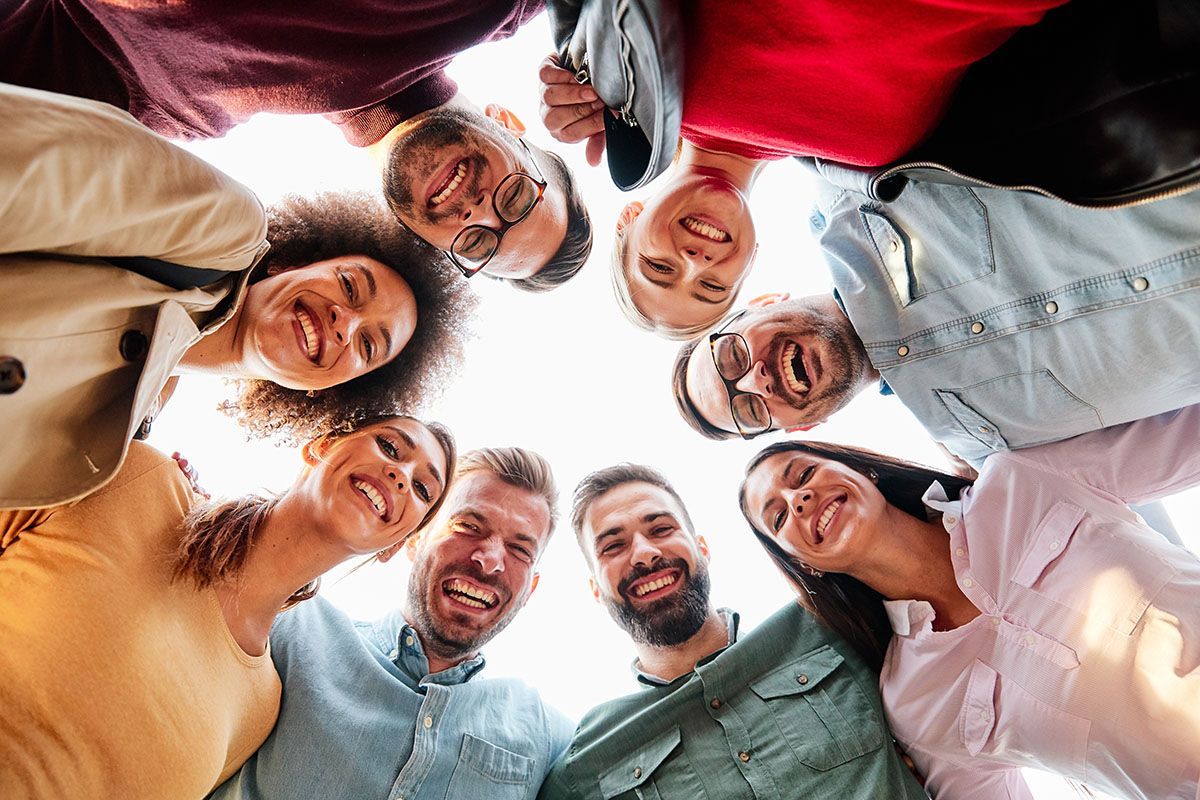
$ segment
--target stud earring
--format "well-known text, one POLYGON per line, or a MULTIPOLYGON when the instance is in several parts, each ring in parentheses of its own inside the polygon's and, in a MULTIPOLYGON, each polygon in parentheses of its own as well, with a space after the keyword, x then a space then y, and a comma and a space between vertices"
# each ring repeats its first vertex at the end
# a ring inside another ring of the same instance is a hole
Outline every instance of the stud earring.
POLYGON ((873 469, 869 468, 866 474, 869 479, 872 483, 878 483, 879 477, 878 473, 873 469))

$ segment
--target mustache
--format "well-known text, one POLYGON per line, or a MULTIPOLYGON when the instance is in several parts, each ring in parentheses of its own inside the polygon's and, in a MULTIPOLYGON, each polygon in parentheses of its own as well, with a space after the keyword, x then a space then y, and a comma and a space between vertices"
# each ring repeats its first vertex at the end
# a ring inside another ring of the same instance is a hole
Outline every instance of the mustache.
POLYGON ((684 583, 690 579, 690 572, 687 563, 681 558, 659 560, 650 565, 636 566, 620 580, 616 588, 619 595, 628 599, 628 590, 631 584, 654 573, 667 569, 677 569, 681 571, 684 583))
POLYGON ((469 182, 460 194, 459 199, 452 204, 426 210, 426 214, 432 219, 436 220, 460 217, 466 206, 472 203, 474 198, 478 197, 483 176, 483 172, 486 165, 482 157, 477 155, 470 155, 465 157, 468 162, 470 175, 469 182))
POLYGON ((482 570, 476 562, 471 561, 460 564, 453 565, 443 571, 442 575, 431 584, 439 591, 450 575, 466 578, 480 586, 492 590, 499 599, 497 607, 508 602, 510 595, 502 584, 484 574, 482 570))

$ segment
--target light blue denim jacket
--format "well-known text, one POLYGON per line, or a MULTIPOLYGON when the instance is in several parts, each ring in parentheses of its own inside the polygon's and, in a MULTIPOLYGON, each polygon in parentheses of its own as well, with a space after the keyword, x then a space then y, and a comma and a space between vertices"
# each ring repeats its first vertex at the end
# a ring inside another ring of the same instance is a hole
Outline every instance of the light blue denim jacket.
POLYGON ((977 463, 996 450, 1030 447, 1200 402, 1200 192, 1123 210, 1087 210, 1026 193, 912 181, 894 202, 881 203, 863 193, 864 172, 818 163, 818 201, 809 223, 830 267, 838 295, 872 362, 887 384, 934 437, 960 456, 977 463))
POLYGON ((281 614, 271 633, 272 656, 284 685, 278 725, 257 753, 210 797, 220 800, 296 800, 300 798, 363 800, 523 800, 535 797, 550 766, 569 744, 575 725, 564 716, 543 704, 535 690, 516 680, 476 678, 484 663, 482 656, 430 676, 419 638, 397 610, 375 623, 357 623, 319 597, 281 614))

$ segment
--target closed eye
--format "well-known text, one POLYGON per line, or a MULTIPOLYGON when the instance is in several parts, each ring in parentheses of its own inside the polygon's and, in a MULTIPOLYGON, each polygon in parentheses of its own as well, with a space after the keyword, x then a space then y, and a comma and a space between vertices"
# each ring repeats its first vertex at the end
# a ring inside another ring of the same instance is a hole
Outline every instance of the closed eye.
POLYGON ((353 283, 353 282, 346 273, 343 272, 338 274, 343 290, 348 301, 352 303, 354 302, 357 296, 357 292, 353 283))
POLYGON ((780 510, 775 516, 773 520, 772 526, 773 532, 778 533, 781 529, 786 517, 786 510, 780 510))
POLYGON ((511 545, 510 547, 514 553, 515 553, 523 560, 528 561, 532 560, 532 554, 526 547, 519 545, 511 545))
POLYGON ((656 272, 665 275, 670 275, 675 272, 674 268, 667 264, 659 262, 653 261, 643 256, 641 260, 647 267, 656 272))
POLYGON ((422 481, 418 480, 413 482, 413 486, 418 495, 424 502, 429 503, 431 498, 431 494, 426 485, 422 481))
POLYGON ((701 281, 700 283, 702 287, 709 291, 714 292, 722 293, 727 291, 727 287, 716 284, 706 281, 701 281))
POLYGON ((360 339, 362 343, 363 357, 368 362, 372 361, 376 350, 375 345, 367 334, 363 333, 360 339))

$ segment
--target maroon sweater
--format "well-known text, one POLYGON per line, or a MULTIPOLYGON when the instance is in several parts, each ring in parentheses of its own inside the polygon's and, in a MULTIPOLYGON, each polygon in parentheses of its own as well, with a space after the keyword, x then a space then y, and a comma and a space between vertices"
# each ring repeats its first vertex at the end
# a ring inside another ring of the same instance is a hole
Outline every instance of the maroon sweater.
POLYGON ((144 124, 163 135, 184 139, 218 137, 257 112, 323 114, 340 127, 348 142, 359 147, 374 143, 398 123, 449 100, 458 88, 443 72, 454 55, 478 43, 506 38, 542 10, 543 0, 119 0, 0 0, 0 81, 102 100, 127 109, 144 124))

